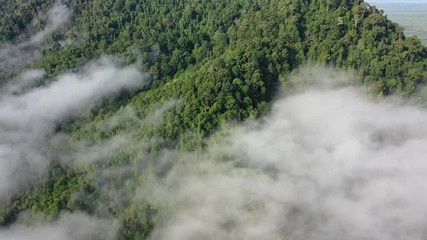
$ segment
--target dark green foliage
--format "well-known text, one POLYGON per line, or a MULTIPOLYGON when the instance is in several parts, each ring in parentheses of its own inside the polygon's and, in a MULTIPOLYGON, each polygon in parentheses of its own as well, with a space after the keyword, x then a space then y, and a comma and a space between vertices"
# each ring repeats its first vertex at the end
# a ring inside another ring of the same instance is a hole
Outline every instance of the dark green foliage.
MULTIPOLYGON (((16 38, 28 31, 31 25, 30 24, 36 17, 46 12, 51 6, 54 1, 50 0, 30 0, 26 1, 3 1, 0 5, 0 42, 4 42, 8 41, 17 40, 16 38)), ((39 24, 40 26, 35 26, 36 28, 42 26, 44 24, 39 24)))
MULTIPOLYGON (((280 84, 285 83, 287 74, 307 61, 316 62, 356 71, 366 84, 374 86, 376 93, 386 95, 395 93, 409 96, 425 83, 427 63, 427 50, 416 37, 406 38, 398 25, 391 22, 379 11, 371 11, 366 3, 360 0, 323 0, 311 1, 277 0, 255 1, 240 0, 216 1, 184 0, 174 1, 152 0, 102 0, 78 1, 64 0, 73 13, 69 30, 63 34, 51 37, 47 48, 42 51, 43 55, 33 66, 46 69, 50 78, 64 71, 74 71, 90 60, 103 55, 116 55, 126 64, 134 64, 142 70, 150 72, 154 79, 149 88, 137 93, 125 93, 72 122, 66 123, 58 129, 68 132, 76 140, 95 143, 124 132, 130 132, 136 143, 145 140, 144 151, 150 154, 161 148, 195 149, 203 145, 203 140, 223 123, 259 117, 269 109, 269 104, 280 84), (125 120, 112 129, 103 127, 102 123, 115 115, 125 114, 125 106, 132 107, 139 121, 125 120), (162 120, 153 123, 148 120, 157 109, 172 102, 171 107, 163 113, 162 120), (58 41, 70 38, 75 44, 60 47, 58 41)), ((116 202, 101 198, 99 190, 93 182, 93 175, 107 168, 146 164, 133 162, 135 147, 130 146, 100 163, 93 164, 82 170, 58 166, 53 158, 49 178, 44 180, 40 187, 21 194, 0 209, 0 224, 7 225, 13 222, 22 210, 40 211, 54 218, 64 211, 84 211, 95 215, 95 204, 105 207, 109 213, 121 221, 122 225, 116 239, 146 239, 153 227, 157 210, 152 204, 144 203, 116 202)), ((0 9, 0 37, 2 42, 18 39, 34 17, 41 11, 46 11, 54 1, 31 0, 27 1, 8 1, 0 9)), ((123 177, 117 177, 106 182, 119 189, 125 182, 135 182, 125 189, 132 192, 145 172, 134 171, 123 177)))

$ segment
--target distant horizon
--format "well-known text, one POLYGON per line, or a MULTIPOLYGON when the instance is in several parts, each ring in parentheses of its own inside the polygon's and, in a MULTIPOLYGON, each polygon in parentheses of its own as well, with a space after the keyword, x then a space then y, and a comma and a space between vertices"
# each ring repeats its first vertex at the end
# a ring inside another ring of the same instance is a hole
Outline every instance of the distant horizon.
POLYGON ((365 2, 367 2, 371 4, 375 4, 390 3, 403 3, 401 4, 406 3, 404 4, 409 3, 426 3, 427 5, 427 0, 408 0, 404 2, 403 2, 400 0, 365 0, 365 2))
POLYGON ((383 10, 385 15, 392 21, 397 23, 402 26, 405 30, 405 35, 409 36, 413 35, 417 35, 424 44, 427 44, 427 26, 424 24, 427 20, 427 0, 409 0, 404 2, 396 0, 364 0, 372 5, 374 5, 379 9, 383 10))

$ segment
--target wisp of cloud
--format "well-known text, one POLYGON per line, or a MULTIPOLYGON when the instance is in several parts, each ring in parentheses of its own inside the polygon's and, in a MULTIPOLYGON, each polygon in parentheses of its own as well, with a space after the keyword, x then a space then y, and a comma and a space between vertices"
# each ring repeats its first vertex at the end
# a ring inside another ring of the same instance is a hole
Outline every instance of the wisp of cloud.
POLYGON ((71 15, 71 12, 67 6, 60 3, 61 2, 56 2, 48 11, 44 17, 47 22, 46 27, 42 31, 38 32, 32 36, 26 41, 15 44, 7 44, 9 43, 0 44, 0 76, 5 75, 20 69, 23 66, 32 62, 36 58, 40 47, 47 39, 52 34, 64 30, 68 22, 71 15))
POLYGON ((95 218, 83 213, 74 213, 72 214, 64 214, 56 221, 50 224, 35 223, 25 224, 15 224, 9 228, 2 231, 0 231, 0 239, 5 240, 73 240, 96 239, 110 239, 114 232, 114 223, 112 219, 103 219, 95 218))
MULTIPOLYGON (((3 173, 0 177, 0 200, 6 199, 12 194, 16 192, 29 183, 42 179, 46 172, 48 164, 45 151, 48 140, 54 132, 56 126, 59 122, 77 117, 97 104, 105 98, 118 93, 122 90, 128 90, 140 88, 149 82, 149 76, 131 67, 121 68, 116 66, 110 62, 106 61, 100 64, 89 64, 84 72, 76 74, 65 74, 61 75, 49 85, 28 90, 19 94, 5 93, 0 97, 0 168, 3 173)), ((20 86, 19 83, 12 88, 16 93, 16 86, 20 86)))
MULTIPOLYGON (((427 161, 425 156, 427 143, 427 110, 385 99, 377 100, 368 96, 364 89, 342 84, 341 74, 328 74, 326 81, 306 85, 311 86, 276 101, 269 115, 259 120, 248 122, 223 134, 227 136, 211 143, 206 153, 178 153, 167 151, 156 161, 160 163, 169 162, 175 166, 160 175, 154 174, 137 194, 136 201, 151 201, 159 204, 163 212, 150 238, 155 240, 224 239, 233 239, 352 240, 366 239, 379 240, 397 239, 401 240, 426 239, 427 209, 427 161), (340 86, 336 86, 333 82, 341 82, 340 86)), ((319 73, 316 78, 325 78, 319 73)))
MULTIPOLYGON (((93 178, 102 198, 116 201, 153 203, 159 211, 150 239, 156 240, 227 239, 272 240, 281 239, 304 240, 381 240, 396 239, 403 240, 426 239, 427 210, 427 164, 425 156, 427 143, 427 113, 425 109, 388 99, 376 99, 370 96, 364 88, 349 84, 353 79, 341 73, 312 68, 301 72, 292 79, 305 85, 274 101, 270 113, 258 120, 252 120, 220 131, 208 140, 206 148, 192 152, 164 149, 157 153, 145 154, 143 147, 140 154, 135 154, 134 165, 100 170, 93 178), (119 179, 141 171, 141 182, 134 182, 138 191, 131 193, 108 185, 104 178, 119 179)), ((29 182, 28 176, 44 175, 47 163, 40 146, 58 120, 75 116, 101 98, 113 93, 120 88, 131 88, 140 85, 144 76, 131 68, 91 66, 82 74, 61 76, 52 85, 2 97, 0 104, 0 130, 5 133, 0 139, 1 168, 7 176, 1 177, 0 194, 10 195, 13 189, 29 182)), ((0 239, 23 239, 27 236, 47 236, 51 238, 78 239, 100 234, 98 230, 114 225, 111 220, 93 218, 83 214, 64 215, 50 224, 13 224, 9 229, 0 231, 0 239), (81 232, 69 232, 75 226, 75 218, 87 223, 81 232)), ((78 148, 69 158, 79 158, 79 164, 107 159, 105 148, 114 149, 128 144, 131 137, 121 135, 94 146, 78 148)), ((160 113, 183 103, 173 99, 145 121, 153 125, 152 120, 162 118, 160 113)), ((128 111, 130 119, 137 118, 133 111, 128 111)), ((104 238, 115 236, 111 230, 104 238)), ((112 124, 123 116, 116 116, 112 124)))

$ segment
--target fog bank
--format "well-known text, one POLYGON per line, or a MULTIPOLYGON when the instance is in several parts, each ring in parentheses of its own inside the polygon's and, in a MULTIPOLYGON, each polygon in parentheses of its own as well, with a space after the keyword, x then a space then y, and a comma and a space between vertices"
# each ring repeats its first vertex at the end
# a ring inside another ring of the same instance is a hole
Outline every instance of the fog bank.
POLYGON ((294 240, 369 239, 381 240, 394 239, 426 239, 427 193, 427 162, 425 157, 427 142, 427 110, 386 99, 378 100, 368 96, 364 88, 343 84, 343 74, 326 74, 319 72, 313 80, 311 70, 300 73, 299 77, 308 81, 305 88, 276 101, 270 114, 259 120, 247 122, 224 133, 226 137, 210 144, 206 153, 185 154, 167 151, 158 160, 160 167, 169 162, 173 167, 152 176, 151 181, 139 191, 137 198, 159 203, 164 212, 152 235, 152 239, 290 239, 294 240))
MULTIPOLYGON (((103 60, 98 63, 89 64, 81 73, 60 75, 49 85, 26 90, 22 89, 22 82, 18 80, 15 85, 9 85, 4 89, 0 99, 0 168, 3 173, 0 177, 0 200, 4 200, 29 184, 34 185, 45 176, 49 161, 46 154, 48 141, 54 133, 56 127, 59 123, 79 116, 105 99, 119 93, 123 90, 128 90, 141 88, 149 82, 149 76, 131 67, 122 68, 114 65, 110 60, 103 60)), ((36 72, 35 76, 40 77, 42 73, 36 72)), ((26 82, 24 86, 30 83, 26 82)))

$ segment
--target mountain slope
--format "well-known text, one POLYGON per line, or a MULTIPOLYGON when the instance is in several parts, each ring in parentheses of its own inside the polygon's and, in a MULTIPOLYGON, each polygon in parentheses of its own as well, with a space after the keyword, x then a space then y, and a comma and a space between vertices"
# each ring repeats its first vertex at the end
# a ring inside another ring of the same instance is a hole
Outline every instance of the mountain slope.
MULTIPOLYGON (((319 63, 353 71, 378 95, 397 94, 410 97, 424 84, 427 76, 427 48, 415 37, 405 37, 401 28, 361 0, 297 1, 287 0, 245 1, 202 1, 198 0, 176 1, 153 0, 149 1, 109 0, 62 1, 72 10, 68 30, 55 32, 36 51, 42 56, 26 67, 45 69, 48 77, 39 84, 47 84, 64 71, 78 72, 88 61, 107 55, 117 56, 119 65, 133 64, 137 68, 152 75, 152 83, 139 91, 122 91, 120 95, 107 101, 101 106, 75 119, 59 124, 57 131, 71 135, 73 140, 95 143, 132 131, 132 146, 123 147, 101 164, 97 163, 82 169, 65 167, 51 159, 50 176, 42 179, 42 185, 13 197, 13 201, 4 204, 1 211, 1 224, 6 225, 13 223, 21 212, 29 209, 55 217, 63 212, 84 211, 95 215, 98 203, 123 224, 116 235, 118 239, 146 238, 150 233, 157 211, 156 204, 151 202, 136 203, 100 197, 103 193, 93 181, 95 173, 111 166, 129 166, 142 141, 148 155, 155 154, 160 149, 184 149, 191 150, 203 148, 206 138, 222 125, 235 121, 258 118, 268 111, 272 100, 279 88, 293 85, 287 76, 306 62, 319 63), (103 124, 118 115, 126 115, 129 108, 141 121, 123 120, 112 129, 103 124), (158 108, 163 108, 162 121, 148 120, 158 108)), ((18 43, 46 25, 46 18, 41 17, 55 2, 50 0, 25 2, 9 1, 0 7, 0 20, 7 24, 0 26, 0 35, 3 42, 14 41, 18 43)), ((107 183, 119 188, 123 183, 142 181, 139 173, 122 178, 108 179, 107 183)), ((130 183, 127 187, 129 192, 135 190, 137 184, 130 183)), ((17 74, 13 72, 7 75, 6 81, 17 74)))

